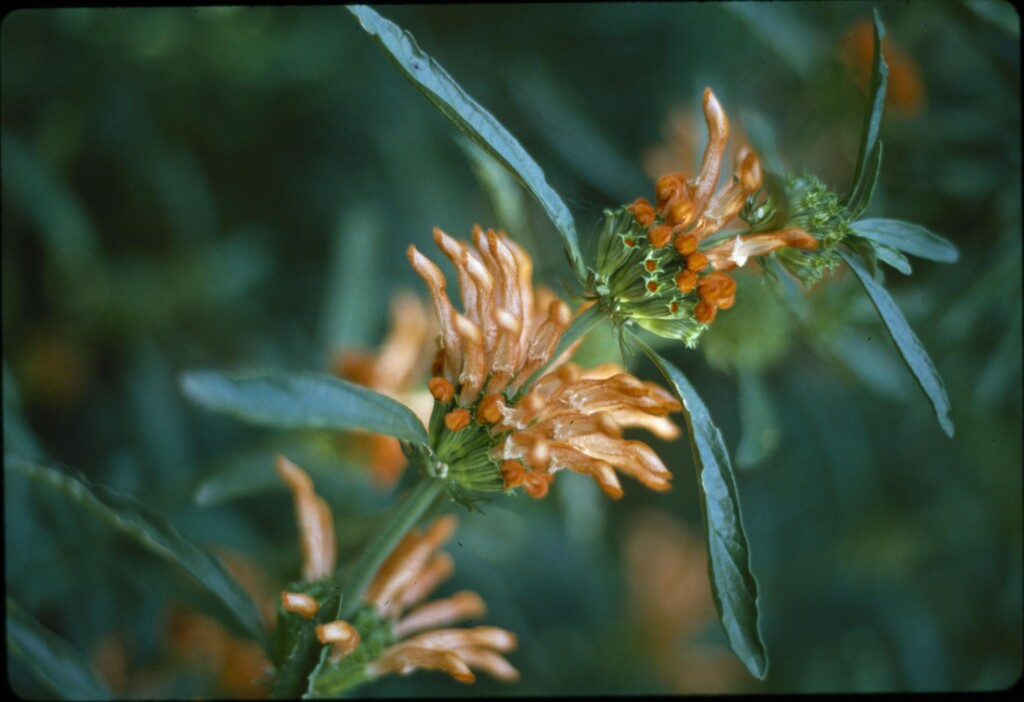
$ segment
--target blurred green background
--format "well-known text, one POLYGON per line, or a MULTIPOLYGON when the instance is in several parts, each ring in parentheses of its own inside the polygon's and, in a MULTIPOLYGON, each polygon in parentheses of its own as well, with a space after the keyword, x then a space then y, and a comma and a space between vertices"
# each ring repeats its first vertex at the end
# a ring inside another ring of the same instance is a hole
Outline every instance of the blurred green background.
MULTIPOLYGON (((780 300, 754 275, 741 277, 737 307, 719 316, 700 351, 666 350, 699 389, 733 450, 771 664, 767 680, 757 683, 731 657, 712 613, 699 547, 700 515, 688 441, 655 445, 675 476, 673 491, 655 495, 628 481, 623 500, 611 504, 585 477, 562 475, 545 501, 500 497, 480 515, 465 515, 451 549, 458 571, 441 592, 475 588, 489 604, 488 622, 516 631, 521 684, 463 687, 436 672, 383 680, 359 692, 374 696, 1005 689, 1020 678, 1022 660, 1021 121, 1019 17, 1009 3, 978 1, 881 3, 891 74, 881 177, 869 214, 918 222, 954 241, 962 255, 953 266, 916 260, 910 278, 888 270, 886 283, 946 380, 957 436, 946 439, 855 280, 841 271, 795 301, 780 300)), ((471 156, 452 128, 395 69, 344 8, 23 9, 6 16, 0 29, 2 141, 2 313, 5 452, 77 468, 92 480, 150 503, 195 542, 251 567, 269 599, 297 573, 299 558, 291 499, 270 473, 277 450, 306 467, 334 509, 342 561, 351 560, 395 496, 374 486, 338 437, 272 433, 205 412, 187 403, 176 384, 183 369, 259 367, 327 370, 338 347, 373 347, 385 333, 389 294, 403 286, 424 293, 404 256, 410 242, 430 253, 432 226, 465 238, 474 223, 506 227, 537 261, 535 276, 558 289, 570 276, 556 233, 537 205, 471 156)), ((852 174, 863 112, 863 29, 870 3, 795 3, 403 6, 381 7, 521 141, 574 211, 586 252, 605 209, 653 194, 654 167, 695 168, 705 136, 698 109, 702 88, 712 86, 734 124, 795 173, 807 169, 843 193, 852 174)), ((150 697, 249 694, 224 668, 242 669, 223 650, 199 663, 188 656, 186 611, 201 604, 186 583, 21 478, 5 478, 6 594, 89 657, 120 695, 150 697)), ((22 696, 49 696, 22 661, 8 658, 11 683, 22 696)), ((615 344, 597 337, 581 353, 591 360, 618 356, 615 344)), ((657 374, 635 357, 626 361, 644 378, 657 374)))

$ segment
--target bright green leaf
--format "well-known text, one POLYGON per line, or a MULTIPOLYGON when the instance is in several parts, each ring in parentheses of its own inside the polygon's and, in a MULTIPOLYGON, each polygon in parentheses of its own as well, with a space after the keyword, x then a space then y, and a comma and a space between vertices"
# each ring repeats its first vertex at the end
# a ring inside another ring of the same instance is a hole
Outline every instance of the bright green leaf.
POLYGON ((561 236, 569 259, 578 279, 583 280, 585 268, 580 255, 575 226, 571 213, 562 199, 548 184, 540 167, 511 134, 486 110, 472 99, 435 60, 421 50, 411 35, 367 6, 357 5, 348 8, 358 19, 363 29, 373 37, 417 89, 462 132, 506 167, 542 205, 561 236))
POLYGON ((857 235, 917 257, 939 262, 950 263, 957 261, 959 254, 957 249, 951 242, 920 225, 893 219, 865 219, 854 222, 851 226, 857 235))
POLYGON ((250 597, 231 575, 219 560, 189 542, 162 516, 130 496, 114 492, 102 486, 95 485, 57 470, 7 455, 4 470, 17 472, 55 491, 83 509, 120 534, 130 539, 168 563, 182 568, 210 595, 223 605, 223 614, 241 631, 266 646, 267 641, 258 609, 250 597))
POLYGON ((757 582, 751 570, 748 544, 742 521, 738 493, 729 454, 720 431, 714 424, 704 403, 681 371, 642 342, 636 340, 673 387, 682 404, 697 470, 704 514, 712 591, 721 621, 734 652, 753 674, 762 680, 766 676, 768 662, 766 649, 760 635, 759 623, 757 582))
POLYGON ((11 598, 7 596, 6 605, 7 642, 9 651, 23 662, 59 699, 90 700, 109 700, 115 697, 84 655, 64 639, 46 628, 22 608, 11 598))
POLYGON ((225 373, 210 371, 196 371, 185 373, 181 381, 183 391, 189 398, 208 409, 229 414, 241 420, 261 425, 295 429, 362 429, 425 445, 429 439, 422 423, 408 407, 379 393, 323 373, 260 370, 247 372, 225 373))
POLYGON ((954 431, 953 423, 949 417, 950 405, 942 380, 923 346, 888 293, 871 275, 854 256, 840 250, 840 254, 854 272, 864 288, 905 361, 932 404, 939 422, 946 434, 952 438, 954 431))
POLYGON ((875 155, 884 104, 888 73, 888 68, 882 55, 881 44, 885 31, 876 9, 873 14, 875 32, 873 48, 873 65, 869 92, 870 98, 865 117, 857 163, 851 189, 845 203, 851 211, 856 210, 858 202, 863 202, 866 208, 866 200, 870 198, 871 189, 868 185, 872 170, 877 170, 877 164, 871 164, 875 157, 880 164, 880 151, 875 155))

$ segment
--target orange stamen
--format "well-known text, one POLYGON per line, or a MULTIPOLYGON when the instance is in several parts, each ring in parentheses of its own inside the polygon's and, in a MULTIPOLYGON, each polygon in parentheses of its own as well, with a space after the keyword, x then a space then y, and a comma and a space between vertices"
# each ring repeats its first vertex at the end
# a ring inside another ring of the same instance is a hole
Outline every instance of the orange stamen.
POLYGON ((712 303, 701 301, 696 304, 694 310, 694 315, 697 321, 703 324, 709 324, 714 318, 718 308, 712 303))
POLYGON ((660 226, 652 227, 648 232, 648 237, 652 247, 655 248, 662 248, 668 243, 671 238, 671 228, 665 225, 658 225, 660 226))
POLYGON ((699 243, 695 236, 688 234, 679 234, 674 241, 674 246, 678 253, 685 256, 689 255, 695 252, 699 243))
POLYGON ((281 597, 282 609, 289 612, 298 614, 304 618, 309 619, 317 613, 319 606, 316 599, 305 593, 296 593, 285 591, 281 591, 281 597))
POLYGON ((530 471, 525 474, 524 483, 524 488, 528 495, 535 499, 540 499, 546 496, 549 490, 550 484, 554 478, 553 474, 545 473, 538 471, 530 471))
POLYGON ((678 290, 683 293, 688 293, 694 289, 697 281, 697 277, 695 273, 686 269, 682 269, 676 276, 675 280, 678 290))
POLYGON ((687 269, 695 273, 702 271, 708 266, 708 259, 706 255, 700 252, 694 252, 687 257, 686 264, 687 269))
POLYGON ((451 402, 454 397, 455 391, 455 387, 450 381, 443 377, 439 376, 434 376, 428 383, 428 389, 436 401, 443 403, 451 402))
POLYGON ((484 397, 478 405, 476 412, 476 418, 478 422, 485 424, 494 424, 502 419, 502 410, 504 403, 502 396, 499 394, 492 394, 484 397))
POLYGON ((445 424, 450 431, 455 432, 462 430, 470 423, 471 417, 469 410, 462 408, 458 408, 451 411, 445 415, 444 420, 445 424))
POLYGON ((512 488, 521 486, 524 482, 526 473, 525 469, 519 461, 513 460, 506 460, 501 463, 500 470, 502 476, 504 480, 504 489, 508 490, 512 488))
POLYGON ((644 198, 637 198, 632 205, 628 208, 632 213, 637 223, 644 227, 648 227, 652 225, 655 219, 655 213, 653 208, 649 202, 644 198))

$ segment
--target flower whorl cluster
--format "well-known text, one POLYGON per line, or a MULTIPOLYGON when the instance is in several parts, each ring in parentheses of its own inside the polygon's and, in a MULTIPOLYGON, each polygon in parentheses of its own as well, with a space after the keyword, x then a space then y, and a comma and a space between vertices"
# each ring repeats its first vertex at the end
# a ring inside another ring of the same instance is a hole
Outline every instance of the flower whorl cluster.
MULTIPOLYGON (((329 665, 315 684, 337 691, 391 673, 409 674, 417 669, 443 670, 460 682, 471 683, 476 679, 470 668, 483 671, 506 683, 517 680, 520 674, 501 654, 515 649, 518 641, 513 633, 493 626, 451 627, 456 623, 484 616, 487 608, 481 597, 472 591, 460 591, 446 598, 423 602, 455 570, 452 557, 438 549, 453 535, 458 522, 450 515, 438 519, 421 532, 409 531, 378 569, 362 597, 363 606, 350 621, 340 619, 317 625, 315 634, 321 644, 330 646, 329 665)), ((311 479, 302 469, 279 455, 276 470, 294 494, 303 556, 303 577, 307 584, 332 576, 336 557, 333 520, 329 507, 314 491, 311 479)), ((281 592, 281 612, 311 619, 320 609, 315 582, 308 592, 281 592)))
POLYGON ((729 135, 729 120, 709 87, 703 94, 703 107, 709 139, 698 176, 690 178, 681 173, 666 174, 656 181, 656 204, 641 197, 625 208, 606 212, 605 224, 599 240, 596 267, 591 273, 591 287, 600 302, 620 323, 631 321, 660 336, 679 339, 691 347, 720 310, 734 305, 736 284, 726 272, 743 265, 748 259, 787 247, 810 250, 818 246, 814 237, 797 227, 716 239, 712 236, 724 230, 760 191, 764 178, 759 157, 747 145, 737 149, 731 183, 715 192, 729 135))
POLYGON ((434 241, 456 267, 464 313, 456 311, 446 292, 446 281, 439 268, 412 246, 409 250, 410 262, 429 287, 440 328, 437 359, 429 386, 436 402, 430 428, 435 461, 434 473, 458 486, 475 490, 506 490, 521 487, 533 497, 544 497, 555 472, 566 469, 592 476, 608 495, 617 498, 623 494, 615 470, 631 475, 655 490, 668 489, 671 475, 654 452, 642 442, 622 439, 623 427, 643 427, 663 438, 674 438, 679 430, 666 416, 681 407, 671 394, 653 383, 643 382, 610 364, 588 372, 564 361, 568 351, 552 363, 560 338, 573 319, 569 306, 546 289, 532 287, 532 262, 527 254, 504 234, 475 227, 472 246, 435 229, 434 241), (551 363, 549 371, 533 383, 533 376, 551 363))

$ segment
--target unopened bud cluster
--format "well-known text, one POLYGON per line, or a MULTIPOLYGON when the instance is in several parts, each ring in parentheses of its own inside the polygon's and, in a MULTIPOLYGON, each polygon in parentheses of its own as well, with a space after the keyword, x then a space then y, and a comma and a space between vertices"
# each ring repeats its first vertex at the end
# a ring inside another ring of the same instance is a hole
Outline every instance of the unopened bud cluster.
POLYGON ((853 233, 850 227, 850 213, 842 203, 839 196, 813 175, 805 174, 787 179, 785 191, 789 211, 788 226, 798 227, 813 235, 819 246, 812 250, 783 249, 777 253, 778 260, 789 272, 798 277, 806 285, 811 285, 820 279, 825 270, 832 270, 841 260, 836 250, 837 246, 853 233))

